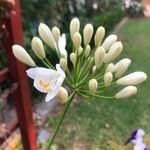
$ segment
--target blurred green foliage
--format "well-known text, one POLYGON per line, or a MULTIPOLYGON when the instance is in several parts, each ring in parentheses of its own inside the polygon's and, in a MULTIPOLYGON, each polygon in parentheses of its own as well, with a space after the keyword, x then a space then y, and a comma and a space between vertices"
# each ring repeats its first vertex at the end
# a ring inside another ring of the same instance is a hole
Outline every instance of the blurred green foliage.
POLYGON ((139 17, 143 16, 143 10, 144 8, 141 0, 131 0, 131 1, 128 8, 127 9, 127 14, 131 17, 139 17))
POLYGON ((55 25, 59 27, 63 32, 68 33, 68 28, 70 20, 75 16, 80 18, 81 22, 81 27, 83 27, 83 24, 90 22, 94 23, 96 29, 99 25, 103 25, 107 29, 108 33, 116 23, 121 19, 124 14, 124 7, 123 3, 119 0, 66 0, 23 0, 21 1, 22 11, 23 21, 24 27, 26 44, 29 45, 31 38, 36 34, 37 30, 37 27, 41 21, 45 23, 51 27, 55 25))

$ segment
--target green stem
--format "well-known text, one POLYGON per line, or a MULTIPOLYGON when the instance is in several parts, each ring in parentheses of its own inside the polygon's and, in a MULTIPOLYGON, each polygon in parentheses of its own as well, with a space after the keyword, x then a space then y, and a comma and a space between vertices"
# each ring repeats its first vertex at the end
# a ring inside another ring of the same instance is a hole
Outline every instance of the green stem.
POLYGON ((51 139, 48 140, 48 143, 46 147, 46 150, 50 150, 51 147, 56 136, 63 121, 68 110, 70 105, 73 100, 73 97, 75 93, 75 91, 73 91, 70 96, 69 95, 68 101, 65 106, 63 110, 62 114, 56 127, 53 134, 51 139))
POLYGON ((108 99, 114 99, 114 97, 105 96, 93 94, 92 95, 99 98, 108 99))
POLYGON ((73 83, 73 79, 70 71, 67 65, 66 72, 66 73, 71 83, 73 83))
POLYGON ((48 64, 47 63, 43 58, 42 60, 41 60, 46 67, 50 68, 52 67, 48 64))
POLYGON ((79 81, 87 74, 88 74, 91 69, 93 64, 93 60, 91 61, 92 60, 88 60, 86 64, 85 62, 85 66, 83 67, 83 71, 82 69, 78 77, 78 81, 79 81))
POLYGON ((44 58, 44 60, 53 70, 54 68, 54 67, 49 61, 47 58, 44 58))

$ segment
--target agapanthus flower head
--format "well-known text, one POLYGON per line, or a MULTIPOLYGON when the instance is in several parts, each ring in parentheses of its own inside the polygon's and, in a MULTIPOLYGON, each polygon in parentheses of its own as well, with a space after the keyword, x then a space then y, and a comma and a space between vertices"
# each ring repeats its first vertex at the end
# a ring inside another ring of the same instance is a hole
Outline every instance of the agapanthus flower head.
MULTIPOLYGON (((35 54, 41 61, 45 67, 41 67, 36 63, 35 63, 23 47, 16 45, 12 47, 14 55, 17 59, 26 64, 34 68, 27 69, 27 75, 34 80, 33 84, 36 89, 42 92, 47 94, 45 99, 47 102, 56 97, 57 100, 62 104, 66 103, 62 115, 54 132, 51 139, 48 143, 47 150, 49 150, 64 118, 69 107, 75 96, 80 98, 81 97, 85 98, 83 99, 93 100, 93 98, 102 99, 120 99, 127 98, 136 94, 137 92, 137 88, 135 85, 141 84, 143 82, 147 79, 147 75, 141 71, 137 71, 133 73, 126 75, 127 70, 131 62, 131 60, 127 58, 121 60, 117 63, 114 63, 119 57, 123 50, 123 45, 121 41, 117 41, 117 35, 111 35, 104 39, 105 31, 104 27, 101 26, 96 29, 96 32, 94 32, 94 27, 91 23, 86 24, 82 31, 80 31, 80 22, 78 18, 75 18, 71 20, 69 28, 70 32, 71 40, 66 42, 66 35, 61 33, 60 29, 57 27, 53 27, 52 30, 44 23, 40 23, 38 28, 39 38, 37 37, 33 38, 32 43, 32 48, 35 54), (44 48, 44 44, 49 45, 49 50, 55 52, 57 58, 51 58, 58 60, 56 65, 56 69, 47 56, 46 52, 44 48), (120 87, 125 86, 118 92, 114 92, 112 95, 108 94, 110 88, 115 89, 116 86, 120 87), (69 51, 66 50, 66 45, 69 41, 69 45, 68 45, 69 51), (72 43, 72 47, 69 47, 70 46, 72 43)), ((145 145, 142 141, 141 130, 137 130, 134 134, 133 138, 130 140, 135 143, 134 150, 146 150, 147 147, 145 145)))
MULTIPOLYGON (((61 97, 68 97, 65 90, 62 87, 62 83, 68 90, 68 95, 74 91, 77 94, 87 99, 90 99, 94 97, 98 98, 113 99, 120 99, 129 97, 135 95, 137 92, 137 88, 134 86, 143 82, 147 79, 147 75, 143 72, 139 71, 126 75, 127 70, 132 61, 128 58, 125 58, 116 63, 113 62, 119 57, 123 50, 123 45, 121 41, 117 41, 117 35, 110 35, 104 39, 105 33, 105 28, 101 26, 98 27, 95 33, 93 25, 89 23, 84 26, 83 31, 80 31, 80 22, 78 18, 75 18, 71 20, 69 28, 70 32, 72 47, 70 47, 71 52, 66 50, 66 37, 65 33, 61 34, 61 32, 59 28, 55 26, 51 30, 46 24, 42 23, 39 24, 38 31, 40 37, 34 37, 32 41, 32 48, 35 54, 44 64, 48 68, 42 68, 35 63, 26 51, 21 47, 17 45, 13 45, 13 52, 16 58, 22 62, 34 68, 27 70, 27 75, 33 79, 35 88, 42 92, 47 93, 46 100, 47 102, 58 94, 60 98, 61 97), (53 50, 56 54, 59 60, 56 66, 56 71, 54 66, 47 58, 46 52, 44 48, 44 43, 48 45, 50 50, 53 50), (109 88, 113 88, 118 85, 127 86, 123 88, 118 92, 114 92, 114 94, 109 96, 107 92, 109 88), (93 39, 94 41, 94 46, 93 43, 93 39)), ((63 100, 64 103, 68 100, 63 100)))

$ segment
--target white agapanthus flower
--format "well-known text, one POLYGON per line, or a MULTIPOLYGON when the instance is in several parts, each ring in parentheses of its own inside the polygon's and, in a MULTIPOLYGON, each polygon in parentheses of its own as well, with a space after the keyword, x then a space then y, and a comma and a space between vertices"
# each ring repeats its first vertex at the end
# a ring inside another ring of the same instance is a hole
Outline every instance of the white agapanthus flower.
POLYGON ((67 52, 65 48, 66 48, 66 35, 63 33, 59 38, 58 44, 58 48, 61 55, 62 56, 67 60, 68 54, 67 56, 67 52))
POLYGON ((61 68, 59 64, 56 64, 56 68, 57 70, 48 69, 40 67, 32 68, 31 68, 26 71, 28 76, 34 80, 34 84, 33 84, 35 88, 41 92, 46 93, 47 93, 45 100, 47 102, 49 101, 56 96, 59 91, 60 88, 66 76, 64 72, 61 68))
MULTIPOLYGON (((48 69, 41 68, 39 67, 27 70, 27 72, 30 77, 34 79, 34 86, 42 92, 47 93, 46 102, 56 95, 65 77, 64 74, 66 73, 66 77, 65 82, 66 86, 72 91, 76 91, 80 96, 84 96, 86 98, 91 98, 94 96, 100 98, 106 98, 117 99, 126 98, 134 95, 137 93, 137 89, 134 85, 140 84, 147 79, 147 75, 143 72, 139 71, 123 76, 127 70, 131 62, 131 60, 127 58, 122 59, 114 65, 115 59, 120 55, 123 50, 123 45, 121 41, 117 41, 117 36, 112 34, 104 39, 105 31, 104 27, 99 26, 95 32, 92 24, 87 23, 81 32, 80 29, 80 22, 78 18, 73 18, 70 23, 70 32, 72 47, 72 52, 68 53, 66 49, 66 36, 64 33, 60 35, 61 31, 57 26, 53 27, 52 30, 44 23, 40 23, 38 30, 40 37, 33 38, 32 43, 32 48, 36 55, 40 58, 42 62, 48 69), (57 64, 57 71, 51 70, 55 67, 51 63, 46 56, 46 51, 44 50, 44 46, 40 38, 52 49, 56 52, 61 67, 59 70, 57 64), (121 90, 117 93, 111 96, 106 96, 106 89, 117 85, 126 86, 121 90), (97 87, 94 94, 88 91, 91 91, 87 84, 93 79, 96 79, 93 81, 97 81, 97 87), (35 70, 39 72, 33 78, 30 74, 35 70), (61 82, 55 87, 55 83, 61 76, 62 78, 61 82), (95 38, 94 39, 95 45, 91 44, 91 39, 95 38), (71 62, 73 66, 73 69, 70 68, 69 62, 71 62), (61 68, 62 68, 64 72, 59 73, 61 68), (67 60, 70 59, 70 61, 67 60)), ((31 66, 35 64, 31 58, 25 50, 20 46, 16 48, 13 45, 13 51, 16 58, 25 63, 31 66)))

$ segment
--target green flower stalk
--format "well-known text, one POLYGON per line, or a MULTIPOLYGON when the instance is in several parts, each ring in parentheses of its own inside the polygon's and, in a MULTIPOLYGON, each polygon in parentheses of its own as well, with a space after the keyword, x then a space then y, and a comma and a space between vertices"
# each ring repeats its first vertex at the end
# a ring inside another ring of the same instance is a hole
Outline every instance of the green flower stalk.
POLYGON ((26 51, 21 46, 15 45, 12 47, 14 55, 17 59, 26 64, 35 68, 31 68, 27 70, 27 75, 34 80, 33 84, 36 89, 42 92, 47 94, 45 99, 47 102, 55 97, 61 104, 65 104, 63 112, 57 125, 52 136, 48 141, 47 145, 46 150, 50 149, 53 142, 69 108, 69 107, 73 100, 75 95, 77 95, 86 99, 92 100, 93 98, 110 100, 127 98, 136 94, 138 89, 134 86, 140 84, 147 79, 147 75, 143 72, 137 71, 128 75, 125 75, 128 68, 132 61, 128 58, 124 58, 114 65, 114 60, 120 55, 123 50, 123 46, 121 42, 117 40, 117 35, 111 35, 104 39, 105 31, 104 27, 100 26, 96 31, 94 36, 94 30, 92 24, 88 24, 84 27, 83 32, 83 38, 81 35, 82 31, 80 31, 80 23, 79 19, 75 18, 70 21, 70 27, 69 25, 72 47, 72 51, 70 54, 66 49, 66 37, 64 33, 61 35, 60 29, 57 27, 53 27, 52 30, 46 25, 43 23, 39 24, 38 30, 40 38, 34 37, 32 41, 32 48, 36 56, 42 61, 45 66, 45 68, 35 65, 35 63, 26 51), (59 59, 59 61, 56 65, 56 70, 54 65, 52 65, 50 60, 47 59, 45 50, 44 49, 44 43, 48 45, 50 50, 54 51, 59 59), (109 88, 113 88, 119 85, 120 86, 126 86, 121 90, 116 92, 112 95, 108 95, 107 90, 109 88), (91 44, 94 39, 95 45, 91 44), (73 64, 68 65, 69 61, 73 64))

